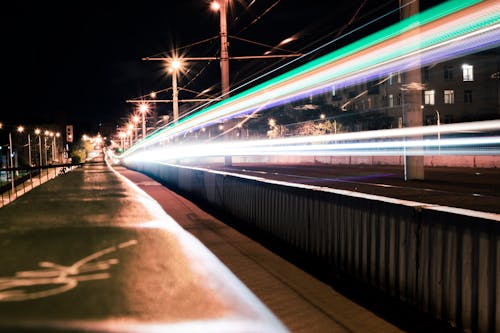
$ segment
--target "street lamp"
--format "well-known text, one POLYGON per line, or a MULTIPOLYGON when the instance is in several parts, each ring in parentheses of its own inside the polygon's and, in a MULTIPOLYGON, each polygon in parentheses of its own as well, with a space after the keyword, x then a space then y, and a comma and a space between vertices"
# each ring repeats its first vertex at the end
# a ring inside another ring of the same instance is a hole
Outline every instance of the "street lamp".
POLYGON ((219 11, 220 21, 221 54, 220 61, 221 67, 221 76, 222 96, 226 96, 229 92, 229 57, 228 52, 227 29, 227 0, 212 1, 211 8, 216 11, 219 11))
POLYGON ((146 124, 145 115, 149 110, 149 105, 145 103, 141 103, 139 107, 139 110, 142 116, 142 137, 145 138, 146 136, 146 124))
POLYGON ((137 131, 137 127, 138 129, 137 125, 140 120, 140 118, 136 115, 134 115, 131 120, 132 120, 133 127, 134 131, 134 140, 137 140, 137 135, 138 137, 137 131))
POLYGON ((172 78, 173 102, 173 115, 174 123, 178 122, 179 115, 178 106, 178 97, 177 76, 177 72, 181 69, 182 65, 182 64, 179 60, 174 58, 170 63, 168 70, 170 74, 171 72, 172 78))
POLYGON ((12 135, 10 131, 9 134, 9 148, 10 158, 11 176, 11 183, 12 193, 15 193, 15 185, 14 176, 14 172, 13 167, 14 169, 13 162, 13 158, 12 139, 12 135))
POLYGON ((47 148, 47 137, 49 136, 50 132, 47 130, 45 130, 44 135, 44 151, 45 161, 45 165, 49 164, 48 163, 47 148))
POLYGON ((221 80, 222 96, 228 96, 229 92, 229 61, 228 46, 227 23, 227 10, 228 0, 214 0, 211 4, 211 9, 215 11, 219 11, 220 21, 221 54, 220 58, 221 72, 221 80))
POLYGON ((57 143, 57 139, 60 138, 61 134, 58 132, 56 132, 55 135, 54 140, 53 138, 54 148, 53 146, 55 159, 57 161, 59 161, 59 157, 57 156, 58 154, 57 143))
POLYGON ((124 141, 126 137, 126 133, 124 132, 120 132, 119 135, 119 139, 120 137, 122 152, 125 148, 124 145, 124 141))
MULTIPOLYGON (((28 164, 31 168, 32 164, 31 146, 31 142, 30 133, 27 134, 28 144, 28 158, 29 162, 28 164)), ((17 130, 19 133, 23 133, 25 129, 24 128, 23 126, 18 126, 17 130)), ((31 176, 31 173, 30 174, 31 176)))
POLYGON ((43 163, 42 157, 41 140, 40 133, 41 135, 41 130, 37 128, 34 132, 38 137, 39 153, 39 166, 41 167, 43 163))

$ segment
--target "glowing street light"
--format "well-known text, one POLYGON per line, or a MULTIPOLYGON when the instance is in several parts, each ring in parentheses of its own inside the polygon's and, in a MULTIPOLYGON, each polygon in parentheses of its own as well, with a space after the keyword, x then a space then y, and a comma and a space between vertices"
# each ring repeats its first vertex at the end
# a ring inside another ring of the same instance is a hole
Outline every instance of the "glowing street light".
POLYGON ((230 88, 229 87, 229 60, 228 45, 227 22, 227 12, 228 0, 214 0, 211 4, 211 9, 215 11, 219 11, 220 21, 220 27, 221 49, 220 57, 221 73, 221 80, 222 96, 228 96, 230 88))
POLYGON ((134 129, 134 138, 136 141, 138 137, 137 130, 138 129, 137 124, 139 123, 140 119, 137 115, 134 115, 131 119, 134 129))
POLYGON ((149 110, 149 105, 145 103, 143 103, 139 106, 139 110, 142 116, 142 137, 145 138, 146 136, 146 124, 145 115, 149 110))
POLYGON ((120 131, 119 136, 121 143, 121 147, 123 151, 124 149, 124 141, 126 137, 126 133, 125 132, 121 132, 120 131))
MULTIPOLYGON (((41 135, 41 130, 38 128, 36 128, 34 132, 38 137, 39 155, 39 166, 41 167, 43 163, 42 156, 41 140, 40 133, 41 135)), ((41 168, 40 170, 40 176, 41 174, 41 168)))
POLYGON ((177 76, 177 72, 181 69, 182 65, 182 63, 177 59, 172 59, 170 63, 168 70, 170 74, 171 72, 172 78, 173 102, 173 117, 174 123, 177 123, 179 118, 178 101, 178 97, 177 76))

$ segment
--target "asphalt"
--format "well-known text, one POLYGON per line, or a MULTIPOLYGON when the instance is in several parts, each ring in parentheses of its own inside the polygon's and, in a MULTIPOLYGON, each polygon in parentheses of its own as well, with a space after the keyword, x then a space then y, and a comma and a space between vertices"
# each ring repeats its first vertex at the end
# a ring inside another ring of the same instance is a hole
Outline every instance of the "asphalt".
POLYGON ((101 162, 88 164, 32 190, 0 210, 0 332, 279 332, 453 332, 446 325, 409 309, 379 294, 359 289, 326 283, 263 246, 191 202, 144 175, 121 167, 110 168, 101 162))
POLYGON ((210 332, 288 332, 280 322, 211 252, 189 233, 185 231, 147 195, 101 162, 85 165, 32 190, 0 210, 0 320, 0 332, 210 332))

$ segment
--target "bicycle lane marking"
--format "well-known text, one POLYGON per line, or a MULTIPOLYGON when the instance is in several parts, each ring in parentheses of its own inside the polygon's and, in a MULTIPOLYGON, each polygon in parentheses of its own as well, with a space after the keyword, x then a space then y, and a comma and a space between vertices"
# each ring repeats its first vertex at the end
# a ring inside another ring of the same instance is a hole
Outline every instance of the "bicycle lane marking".
POLYGON ((114 246, 109 247, 91 254, 77 261, 73 264, 69 266, 60 265, 46 261, 39 262, 40 269, 37 270, 17 272, 14 277, 0 277, 0 301, 23 301, 43 298, 63 293, 72 289, 76 288, 79 282, 86 281, 109 279, 111 276, 109 272, 105 272, 113 266, 119 264, 119 260, 115 258, 98 261, 94 261, 103 256, 137 244, 137 240, 130 240, 114 246), (52 286, 51 289, 40 291, 28 291, 35 286, 52 286))

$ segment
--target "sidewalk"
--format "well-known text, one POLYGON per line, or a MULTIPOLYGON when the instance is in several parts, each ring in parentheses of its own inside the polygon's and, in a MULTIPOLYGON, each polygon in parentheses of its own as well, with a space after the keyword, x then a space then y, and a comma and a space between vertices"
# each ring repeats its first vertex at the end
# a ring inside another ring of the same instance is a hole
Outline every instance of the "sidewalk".
MULTIPOLYGON (((114 168, 128 178, 156 200, 167 213, 183 228, 191 233, 198 239, 228 267, 293 333, 325 332, 454 332, 447 329, 444 324, 419 314, 409 313, 404 306, 398 308, 398 303, 386 304, 387 298, 368 296, 371 308, 385 314, 383 317, 355 302, 334 289, 333 287, 322 282, 265 248, 261 245, 220 221, 191 202, 175 193, 143 174, 120 167, 114 168)), ((365 291, 353 291, 352 295, 363 293, 365 291)))
POLYGON ((28 192, 0 210, 0 332, 52 332, 57 331, 92 332, 287 332, 285 328, 276 318, 206 247, 184 230, 148 196, 102 163, 92 163, 61 176, 28 192))

